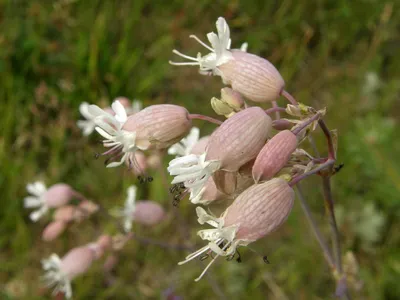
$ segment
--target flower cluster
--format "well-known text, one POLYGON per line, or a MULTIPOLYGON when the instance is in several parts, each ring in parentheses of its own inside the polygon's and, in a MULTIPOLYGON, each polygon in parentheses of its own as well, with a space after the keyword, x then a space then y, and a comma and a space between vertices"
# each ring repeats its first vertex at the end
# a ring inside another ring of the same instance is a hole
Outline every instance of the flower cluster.
MULTIPOLYGON (((215 216, 199 206, 195 208, 199 224, 214 227, 198 231, 198 236, 208 244, 188 256, 180 265, 197 258, 202 260, 213 257, 196 281, 200 280, 217 258, 223 255, 231 260, 238 252, 238 247, 247 245, 264 237, 279 228, 288 217, 294 202, 293 186, 308 176, 315 174, 333 175, 336 148, 328 130, 323 126, 328 141, 329 153, 328 158, 314 157, 299 147, 322 121, 325 110, 318 111, 296 101, 284 88, 285 83, 277 69, 266 59, 247 52, 247 44, 238 49, 231 49, 230 28, 223 17, 217 19, 217 33, 206 34, 211 47, 193 35, 190 36, 211 52, 205 55, 188 56, 176 50, 172 51, 190 62, 169 62, 173 65, 198 65, 202 74, 210 74, 222 77, 223 83, 230 86, 222 88, 220 99, 211 97, 211 106, 218 115, 226 117, 223 121, 206 116, 190 113, 183 107, 171 104, 152 105, 142 109, 138 101, 133 107, 126 98, 116 98, 109 109, 83 103, 80 107, 80 112, 86 120, 77 122, 85 136, 95 131, 103 137, 103 146, 108 149, 101 156, 108 156, 106 163, 108 168, 126 165, 137 173, 141 182, 152 182, 152 177, 142 180, 148 165, 155 154, 158 159, 156 165, 161 168, 160 157, 167 153, 175 156, 168 164, 167 170, 172 177, 170 192, 174 195, 174 206, 187 195, 193 204, 211 205, 216 201, 224 201, 229 204, 220 216, 215 216), (210 135, 201 137, 199 129, 192 126, 192 119, 201 119, 219 125, 210 135), (248 105, 247 100, 255 102, 273 102, 273 108, 265 110, 261 107, 248 105), (276 102, 281 95, 291 102, 287 107, 279 107, 276 102), (288 115, 287 119, 280 119, 280 112, 288 115), (277 113, 274 121, 271 113, 277 113)), ((153 201, 136 201, 137 187, 133 185, 128 188, 125 206, 112 209, 108 215, 122 221, 121 235, 116 236, 112 243, 104 240, 74 249, 61 259, 54 255, 43 261, 43 268, 47 270, 46 281, 70 297, 72 293, 70 283, 73 278, 87 270, 94 260, 100 257, 110 247, 120 250, 133 235, 132 230, 133 222, 151 226, 161 222, 166 214, 162 206, 153 201)), ((39 182, 26 187, 33 196, 25 198, 25 206, 38 208, 30 217, 35 222, 51 208, 57 208, 53 216, 53 220, 45 231, 44 240, 51 240, 64 230, 68 222, 84 218, 82 212, 95 213, 97 206, 88 207, 88 201, 67 185, 57 184, 48 189, 39 182), (78 206, 66 205, 72 197, 80 197, 81 202, 78 206)), ((112 265, 116 258, 111 255, 106 265, 112 265)))

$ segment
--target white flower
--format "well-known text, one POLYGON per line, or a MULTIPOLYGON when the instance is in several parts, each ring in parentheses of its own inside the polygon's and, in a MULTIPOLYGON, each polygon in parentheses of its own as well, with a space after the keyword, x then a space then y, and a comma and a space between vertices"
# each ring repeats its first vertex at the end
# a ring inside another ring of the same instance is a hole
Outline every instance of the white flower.
POLYGON ((219 218, 209 215, 202 207, 196 207, 196 211, 198 218, 198 222, 202 225, 206 223, 214 227, 216 229, 199 230, 198 235, 204 240, 209 241, 208 245, 187 256, 185 260, 178 263, 180 265, 184 264, 197 257, 208 252, 207 254, 214 252, 216 255, 206 267, 201 274, 195 281, 199 281, 214 262, 218 256, 230 256, 236 254, 236 248, 241 245, 246 245, 247 243, 241 240, 235 240, 236 233, 238 229, 238 226, 234 226, 224 227, 224 221, 223 216, 219 218))
POLYGON ((132 223, 134 219, 135 205, 137 187, 133 185, 128 188, 127 192, 127 196, 124 207, 115 209, 111 212, 113 216, 120 218, 123 218, 123 226, 126 233, 130 232, 132 227, 132 223))
POLYGON ((200 68, 200 73, 205 74, 209 74, 211 71, 213 75, 217 75, 221 76, 221 73, 217 66, 224 64, 233 58, 232 54, 229 50, 231 45, 230 32, 229 27, 224 18, 219 17, 216 24, 218 35, 213 32, 208 33, 207 37, 211 45, 211 47, 204 43, 199 38, 194 35, 190 35, 190 38, 193 38, 203 46, 212 52, 204 56, 199 53, 198 52, 197 57, 193 57, 185 55, 174 49, 172 52, 192 62, 174 62, 170 61, 169 63, 173 65, 198 65, 200 68))
POLYGON ((104 146, 111 149, 103 153, 102 155, 114 155, 110 158, 117 158, 122 156, 119 162, 112 162, 107 165, 107 167, 115 167, 121 165, 126 161, 130 164, 135 164, 136 162, 134 154, 137 149, 145 150, 145 148, 136 145, 136 133, 127 131, 122 129, 123 126, 127 120, 127 114, 124 107, 118 100, 112 103, 112 108, 115 113, 115 116, 111 115, 95 105, 89 105, 89 113, 96 117, 94 121, 96 125, 95 130, 106 139, 103 142, 104 146))
POLYGON ((198 128, 197 127, 193 127, 188 135, 179 142, 171 146, 168 150, 168 154, 173 155, 178 156, 176 157, 189 155, 194 145, 198 142, 199 138, 199 134, 200 132, 198 128))
POLYGON ((88 109, 90 105, 86 102, 80 103, 79 110, 81 114, 86 120, 81 120, 77 121, 77 126, 83 131, 83 135, 87 136, 91 134, 94 130, 96 125, 94 121, 94 116, 90 114, 88 109))
POLYGON ((54 286, 53 296, 60 292, 64 293, 66 298, 72 298, 72 293, 71 280, 68 275, 62 271, 62 262, 60 258, 55 254, 53 254, 47 259, 42 260, 42 266, 46 273, 43 277, 43 279, 45 282, 46 286, 50 287, 54 286))
POLYGON ((33 211, 30 215, 30 219, 34 222, 38 221, 44 214, 46 214, 49 209, 49 208, 46 204, 45 200, 44 195, 47 191, 47 189, 43 182, 37 181, 39 182, 31 183, 27 184, 26 188, 28 192, 33 196, 24 197, 24 207, 27 208, 38 208, 37 210, 33 211))
POLYGON ((170 174, 175 177, 171 183, 174 184, 184 182, 185 186, 190 189, 191 193, 191 199, 195 198, 198 194, 204 191, 204 187, 206 183, 209 178, 215 171, 219 169, 220 165, 220 161, 216 160, 212 160, 208 161, 205 160, 206 152, 201 155, 197 155, 191 154, 171 160, 167 169, 170 174))

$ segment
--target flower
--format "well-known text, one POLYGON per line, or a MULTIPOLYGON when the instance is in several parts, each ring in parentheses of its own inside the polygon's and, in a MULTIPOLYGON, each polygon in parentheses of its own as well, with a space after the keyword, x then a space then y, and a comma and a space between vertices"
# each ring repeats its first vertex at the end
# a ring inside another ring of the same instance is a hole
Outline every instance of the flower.
POLYGON ((128 188, 127 193, 128 195, 123 208, 116 208, 110 213, 114 216, 119 218, 123 218, 123 226, 126 233, 130 232, 132 228, 133 221, 149 226, 154 225, 158 223, 164 218, 165 214, 164 210, 158 203, 151 201, 136 201, 136 194, 137 188, 133 185, 128 188))
POLYGON ((122 104, 117 101, 113 103, 112 107, 116 114, 114 116, 94 105, 89 106, 89 111, 96 116, 95 121, 97 125, 95 129, 105 138, 104 143, 104 147, 112 147, 101 155, 112 155, 106 162, 117 159, 121 157, 120 161, 108 164, 107 167, 115 167, 120 165, 125 162, 139 170, 141 169, 135 158, 135 154, 136 150, 164 149, 169 147, 174 144, 187 134, 192 126, 188 111, 184 108, 180 106, 167 104, 161 105, 153 105, 146 108, 135 114, 128 116, 122 104))
POLYGON ((26 187, 28 192, 33 196, 24 197, 24 208, 39 208, 30 214, 30 219, 34 222, 38 221, 50 208, 54 208, 62 206, 69 202, 75 193, 71 187, 65 184, 60 183, 54 185, 47 189, 43 182, 38 181, 34 183, 29 183, 26 187))
POLYGON ((224 217, 217 218, 208 214, 202 207, 196 207, 196 211, 198 218, 198 222, 202 225, 206 223, 216 228, 214 229, 201 230, 197 233, 203 240, 207 240, 209 241, 208 245, 187 256, 185 260, 178 263, 178 265, 184 264, 199 256, 208 252, 214 252, 216 255, 206 267, 200 275, 195 281, 199 281, 216 259, 219 256, 229 256, 236 253, 236 248, 240 245, 247 245, 248 243, 239 240, 235 240, 235 236, 238 229, 238 225, 228 226, 230 227, 224 227, 224 217))
POLYGON ((207 37, 212 47, 209 46, 203 42, 197 37, 194 35, 190 35, 190 38, 193 38, 203 46, 212 52, 202 57, 201 53, 198 53, 197 57, 191 57, 181 53, 174 49, 172 52, 193 62, 174 62, 170 61, 169 63, 173 65, 199 65, 201 74, 207 74, 211 72, 213 75, 217 75, 221 76, 218 66, 222 65, 232 59, 232 55, 229 50, 231 45, 230 30, 228 25, 224 18, 219 17, 216 24, 218 35, 213 32, 208 33, 207 37))
POLYGON ((115 217, 119 217, 123 218, 123 225, 125 232, 130 232, 130 231, 132 227, 132 223, 134 219, 135 205, 137 187, 133 185, 128 188, 127 192, 127 196, 124 207, 115 209, 111 212, 115 217))
POLYGON ((86 120, 81 120, 77 121, 77 126, 82 130, 83 134, 83 135, 87 136, 91 134, 95 129, 96 124, 95 124, 94 120, 94 116, 89 112, 89 104, 86 102, 82 102, 79 107, 79 110, 81 114, 86 120))
POLYGON ((193 35, 190 36, 212 52, 204 56, 199 53, 196 58, 188 56, 174 49, 174 53, 190 61, 190 62, 169 62, 173 65, 198 65, 200 68, 200 73, 206 75, 210 74, 220 76, 224 84, 231 85, 233 89, 252 101, 259 102, 268 102, 275 101, 282 93, 285 83, 278 70, 269 61, 254 54, 247 53, 247 43, 243 44, 240 49, 230 49, 231 44, 229 28, 224 18, 220 17, 217 21, 217 25, 218 35, 212 32, 206 35, 212 46, 212 48, 193 35))
POLYGON ((177 263, 180 265, 184 264, 195 258, 203 255, 207 256, 212 253, 217 254, 206 267, 200 275, 195 281, 199 281, 202 277, 219 256, 223 256, 234 257, 238 246, 245 246, 257 240, 274 231, 285 222, 291 210, 294 200, 294 191, 285 180, 278 177, 264 183, 254 185, 241 193, 219 218, 213 216, 209 214, 201 207, 197 207, 196 211, 198 218, 198 222, 202 225, 206 223, 215 228, 213 229, 200 230, 198 233, 201 239, 209 241, 206 246, 191 254, 184 261, 177 263))
POLYGON ((193 147, 199 140, 199 136, 200 132, 198 128, 197 127, 193 127, 190 131, 190 133, 178 143, 175 144, 171 146, 168 150, 168 154, 172 155, 176 155, 177 157, 182 156, 184 156, 190 154, 193 147))
POLYGON ((136 132, 127 131, 122 129, 128 118, 124 107, 118 100, 112 103, 112 108, 115 113, 115 116, 106 112, 94 104, 89 106, 89 112, 95 117, 94 121, 96 124, 95 130, 106 139, 103 142, 104 146, 111 149, 103 153, 102 155, 113 155, 108 159, 111 160, 116 159, 122 155, 121 159, 117 162, 112 162, 106 165, 109 168, 118 166, 126 162, 130 165, 136 163, 134 153, 140 147, 136 145, 136 132))
POLYGON ((94 260, 100 257, 104 253, 103 245, 96 243, 91 243, 84 246, 78 247, 71 250, 61 259, 57 254, 53 254, 47 259, 42 259, 42 267, 46 272, 43 278, 46 286, 50 287, 54 286, 54 295, 60 292, 64 293, 66 298, 70 299, 72 296, 72 292, 71 281, 77 276, 86 272, 89 268, 94 260))

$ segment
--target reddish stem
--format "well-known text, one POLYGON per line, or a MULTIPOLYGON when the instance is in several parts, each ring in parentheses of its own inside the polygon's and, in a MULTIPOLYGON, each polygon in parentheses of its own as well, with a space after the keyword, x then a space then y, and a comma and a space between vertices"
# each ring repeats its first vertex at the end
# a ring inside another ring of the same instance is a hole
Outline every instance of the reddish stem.
MULTIPOLYGON (((281 107, 277 107, 279 106, 271 108, 265 110, 265 113, 269 115, 275 112, 277 113, 282 112, 286 112, 286 109, 281 107)), ((277 119, 279 119, 278 117, 277 119)))
MULTIPOLYGON (((279 120, 280 118, 280 113, 281 112, 277 111, 275 113, 276 120, 279 120)), ((277 103, 277 101, 272 101, 273 108, 277 108, 279 107, 277 103)))
POLYGON ((198 119, 203 120, 219 125, 221 125, 223 122, 219 120, 215 119, 211 117, 199 114, 189 114, 189 119, 198 119))
POLYGON ((297 127, 293 129, 292 133, 296 135, 300 133, 303 129, 309 125, 320 117, 320 114, 318 113, 316 114, 307 120, 302 123, 297 127))
POLYGON ((285 90, 283 90, 281 94, 284 97, 292 104, 294 105, 298 105, 298 103, 294 97, 289 93, 285 90))
POLYGON ((316 168, 306 173, 304 173, 292 179, 289 183, 289 185, 293 187, 296 184, 302 180, 310 176, 319 172, 324 169, 332 166, 335 162, 336 161, 332 159, 328 159, 327 161, 320 165, 316 168))
POLYGON ((321 118, 318 122, 320 127, 322 130, 327 140, 328 146, 329 158, 335 160, 336 158, 333 142, 332 136, 324 121, 321 118))

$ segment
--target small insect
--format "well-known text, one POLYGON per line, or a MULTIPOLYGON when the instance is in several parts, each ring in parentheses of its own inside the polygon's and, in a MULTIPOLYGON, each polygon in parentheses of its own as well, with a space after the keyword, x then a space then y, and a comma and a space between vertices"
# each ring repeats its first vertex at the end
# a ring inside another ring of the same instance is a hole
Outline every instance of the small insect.
POLYGON ((340 163, 340 164, 334 167, 333 170, 332 175, 333 173, 333 175, 337 173, 344 167, 344 163, 340 163))
POLYGON ((264 263, 269 264, 270 264, 270 263, 267 256, 263 256, 263 259, 264 263))

